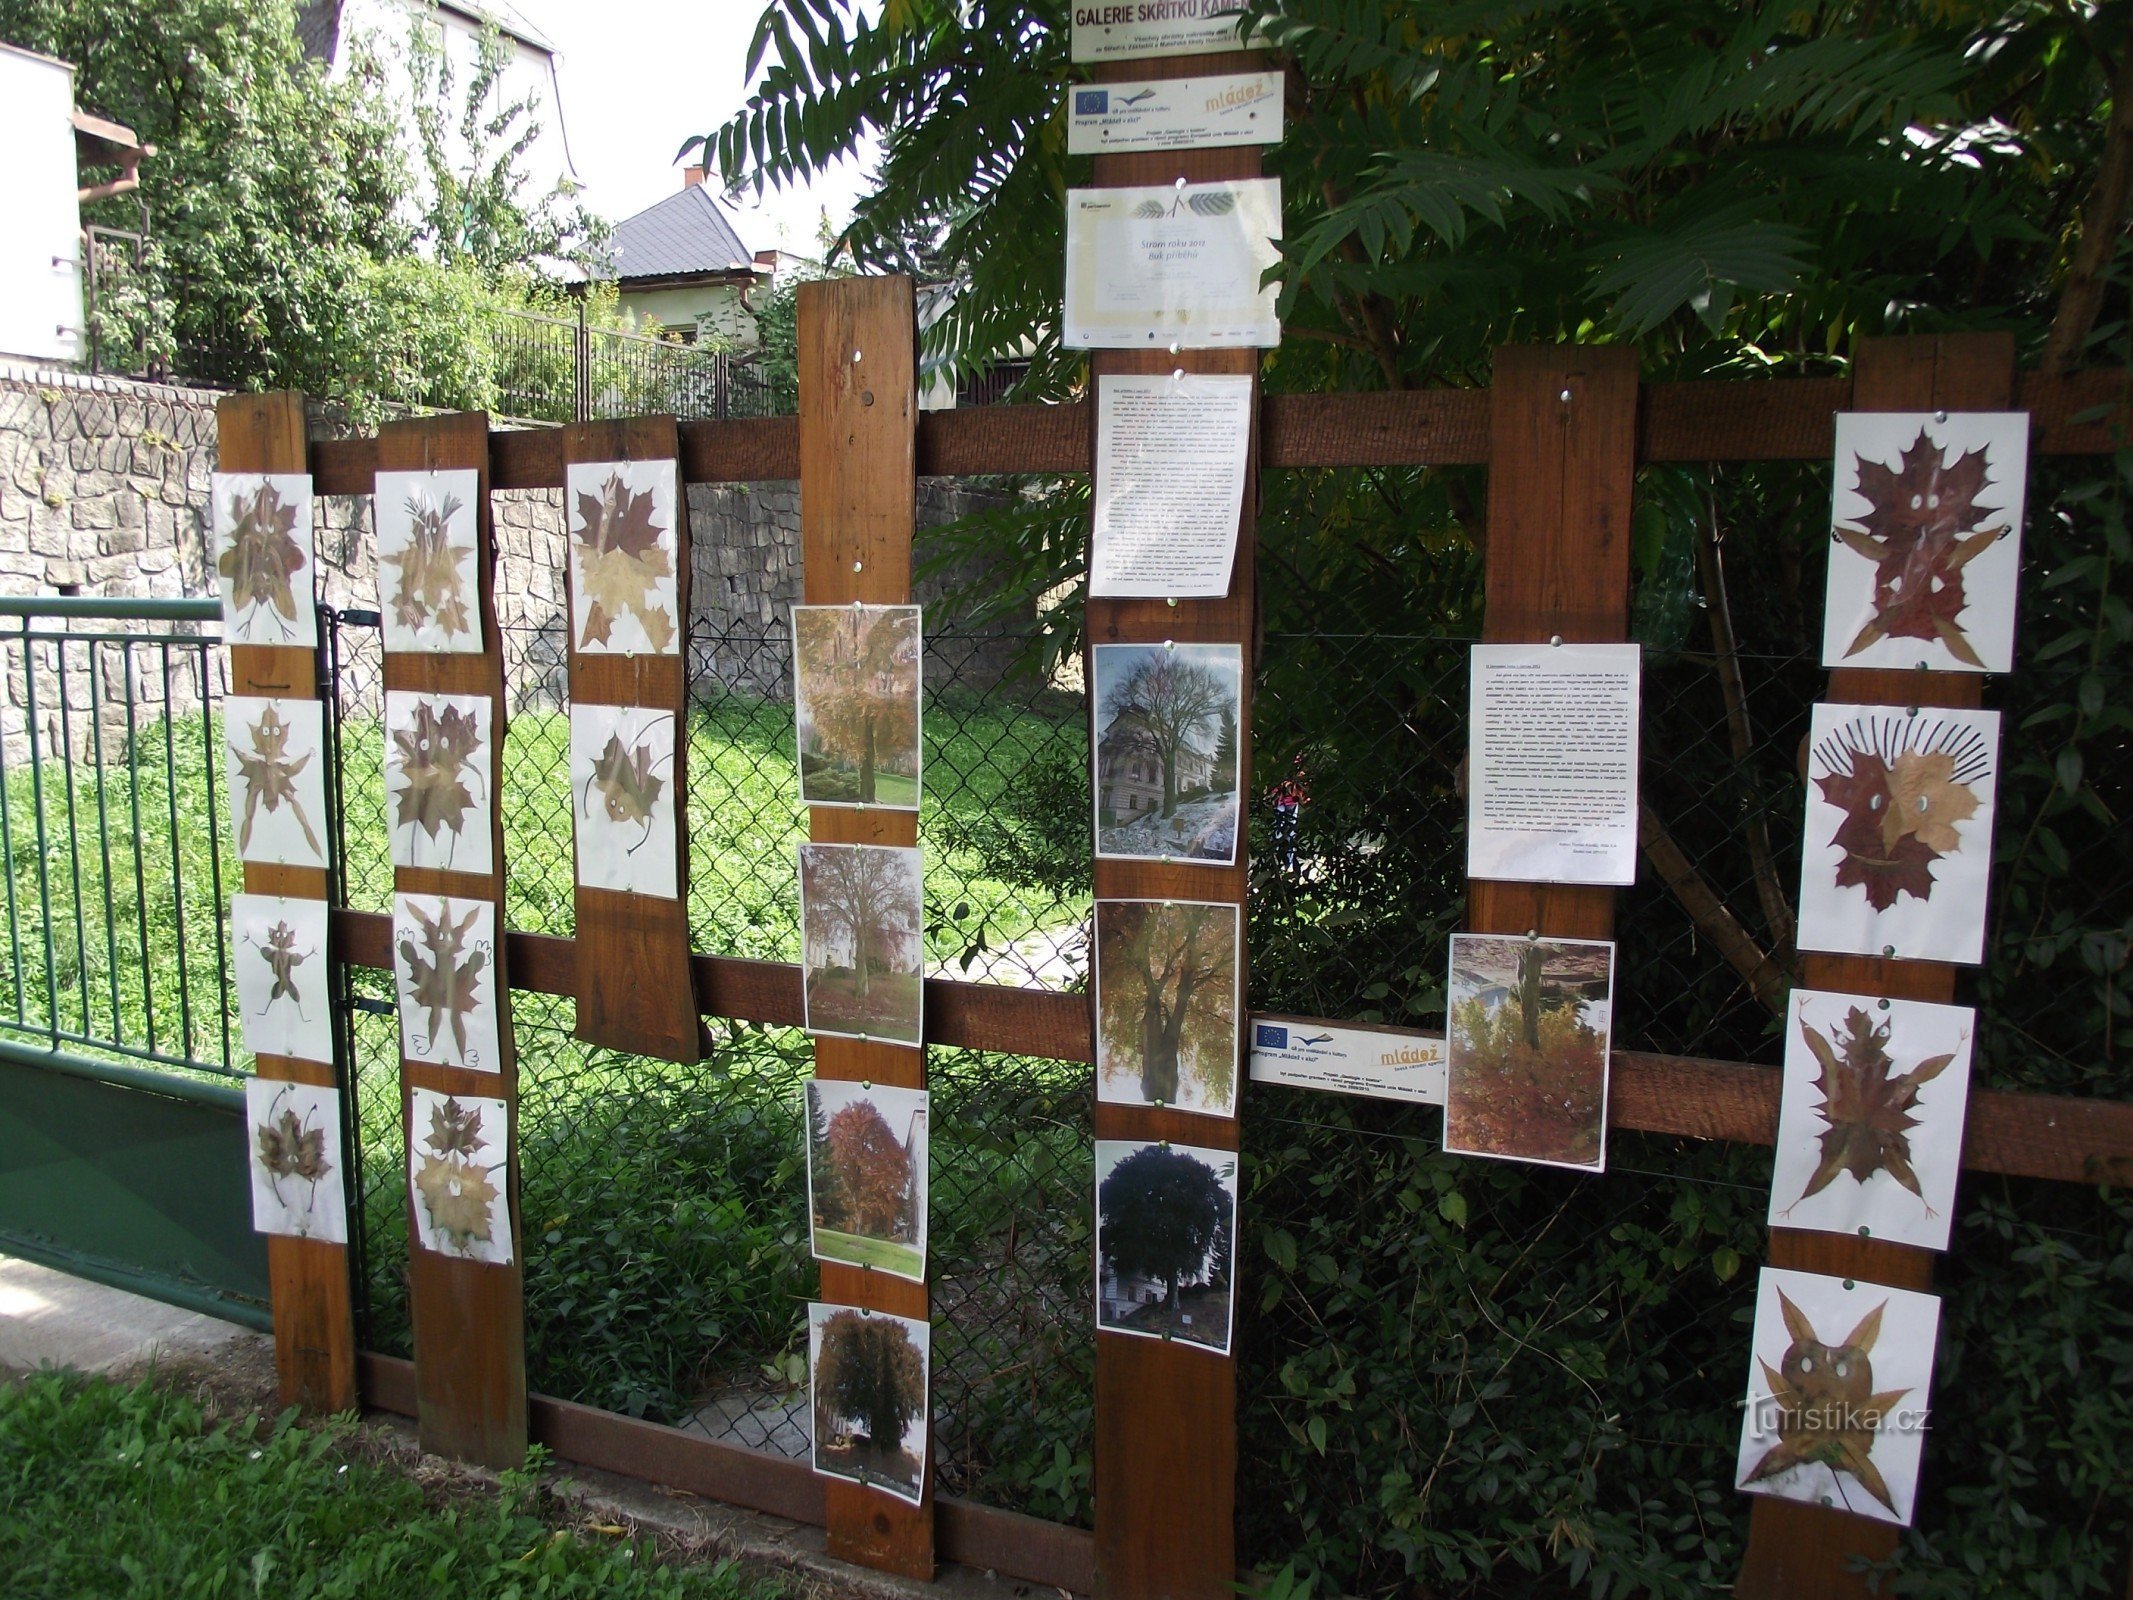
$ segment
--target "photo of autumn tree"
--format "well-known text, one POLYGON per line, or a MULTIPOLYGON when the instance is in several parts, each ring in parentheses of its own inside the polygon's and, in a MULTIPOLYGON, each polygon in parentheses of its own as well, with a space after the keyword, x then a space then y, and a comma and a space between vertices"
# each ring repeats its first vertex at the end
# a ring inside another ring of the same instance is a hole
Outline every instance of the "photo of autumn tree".
POLYGON ((1097 1146, 1098 1328, 1200 1345, 1226 1354, 1230 1344, 1237 1193, 1237 1152, 1170 1144, 1099 1140, 1097 1146))
POLYGON ((916 810, 919 804, 921 752, 921 612, 918 606, 815 606, 794 608, 795 691, 802 798, 809 804, 857 805, 916 810))
POLYGON ((929 1095, 924 1091, 817 1078, 806 1086, 807 1150, 812 1246, 816 1258, 872 1267, 914 1281, 925 1281, 929 1095))
POLYGON ((871 1039, 917 1046, 922 1039, 922 883, 920 853, 916 848, 847 844, 805 844, 800 847, 803 986, 806 1029, 811 1033, 871 1039))
POLYGON ((1121 900, 1098 902, 1095 909, 1098 1085, 1100 1099, 1138 1104, 1160 1104, 1225 1116, 1234 1113, 1239 1049, 1239 913, 1235 905, 1121 900))
POLYGON ((1614 947, 1610 942, 1458 933, 1451 940, 1445 1149, 1453 1153, 1517 1159, 1597 1171, 1604 1168, 1611 983, 1614 947))
POLYGON ((1226 644, 1118 644, 1093 647, 1094 800, 1098 857, 1171 858, 1232 863, 1236 860, 1240 822, 1239 784, 1242 707, 1241 648, 1226 644))
POLYGON ((810 1365, 814 1471, 859 1482, 915 1504, 922 1499, 926 1458, 929 1385, 930 1331, 928 1324, 882 1312, 818 1303, 810 1306, 810 1365))

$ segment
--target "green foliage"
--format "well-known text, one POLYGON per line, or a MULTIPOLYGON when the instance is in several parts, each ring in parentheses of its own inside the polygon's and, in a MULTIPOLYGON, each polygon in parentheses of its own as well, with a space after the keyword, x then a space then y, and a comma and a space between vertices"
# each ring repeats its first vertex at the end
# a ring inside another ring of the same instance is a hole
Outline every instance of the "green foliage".
POLYGON ((698 1568, 667 1565, 651 1541, 636 1538, 590 1541, 543 1516, 555 1512, 532 1471, 504 1474, 501 1493, 432 1497, 410 1478, 369 1458, 347 1419, 307 1428, 293 1417, 216 1419, 191 1400, 144 1384, 126 1386, 60 1373, 42 1373, 0 1387, 0 1555, 18 1600, 121 1593, 147 1600, 284 1593, 326 1600, 413 1600, 445 1592, 618 1600, 767 1600, 777 1592, 724 1561, 698 1568))

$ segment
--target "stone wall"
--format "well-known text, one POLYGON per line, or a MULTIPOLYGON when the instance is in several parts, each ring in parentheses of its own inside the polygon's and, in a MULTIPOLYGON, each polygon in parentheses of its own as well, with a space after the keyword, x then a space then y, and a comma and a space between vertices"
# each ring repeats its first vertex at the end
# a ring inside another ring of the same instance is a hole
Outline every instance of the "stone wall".
MULTIPOLYGON (((215 464, 215 393, 0 364, 0 595, 212 596, 206 539, 208 481, 215 464)), ((799 508, 796 484, 696 485, 689 494, 693 538, 694 675, 700 683, 765 695, 789 694, 787 615, 800 590, 799 508)), ((493 496, 499 552, 497 599, 515 701, 554 704, 562 698, 564 528, 561 491, 513 491, 493 496)), ((377 606, 370 499, 364 496, 323 499, 314 507, 322 599, 337 609, 367 611, 377 606)), ((34 670, 0 626, 0 736, 11 759, 23 755, 31 669, 46 737, 60 735, 58 647, 40 647, 34 670)), ((1011 638, 955 641, 933 665, 932 682, 950 665, 959 688, 980 690, 995 682, 1014 650, 1011 638)), ((996 502, 988 493, 939 479, 921 483, 920 524, 930 527, 996 502)), ((170 686, 172 705, 198 703, 197 672, 180 672, 170 686)), ((87 673, 75 669, 66 688, 70 711, 88 710, 87 673)), ((136 688, 136 705, 161 704, 163 685, 154 673, 136 688)), ((107 689, 122 695, 124 670, 106 662, 107 689)), ((332 417, 314 416, 314 437, 339 431, 332 417)), ((929 634, 943 632, 943 619, 928 617, 929 634)))

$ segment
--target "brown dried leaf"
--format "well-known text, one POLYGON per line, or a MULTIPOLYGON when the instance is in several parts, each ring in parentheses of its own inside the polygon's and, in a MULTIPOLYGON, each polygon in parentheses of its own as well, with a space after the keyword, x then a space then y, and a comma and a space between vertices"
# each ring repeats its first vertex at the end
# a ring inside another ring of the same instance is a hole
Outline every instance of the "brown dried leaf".
POLYGON ((291 579, 305 567, 307 556, 292 536, 298 507, 283 502, 273 483, 262 483, 248 496, 239 493, 232 500, 233 537, 230 546, 221 553, 217 563, 218 574, 231 581, 233 605, 240 611, 247 606, 267 606, 292 625, 297 618, 297 603, 291 579))
POLYGON ((286 750, 290 730, 270 703, 256 723, 242 725, 253 749, 249 754, 231 743, 231 752, 239 764, 247 795, 239 830, 240 851, 248 848, 257 814, 262 805, 271 814, 287 803, 312 850, 323 858, 324 850, 300 801, 295 780, 311 760, 313 751, 291 761, 286 750))

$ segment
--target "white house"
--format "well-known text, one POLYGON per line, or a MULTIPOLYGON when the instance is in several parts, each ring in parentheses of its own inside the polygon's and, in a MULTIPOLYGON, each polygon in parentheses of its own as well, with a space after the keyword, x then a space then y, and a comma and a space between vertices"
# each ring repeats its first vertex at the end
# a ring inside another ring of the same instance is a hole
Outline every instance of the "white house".
POLYGON ((717 337, 740 349, 752 349, 758 342, 751 292, 771 284, 777 253, 765 251, 761 260, 746 248, 725 211, 704 185, 705 168, 694 164, 685 169, 680 191, 616 224, 611 242, 608 274, 616 278, 621 308, 638 320, 653 319, 668 334, 689 342, 717 337))

